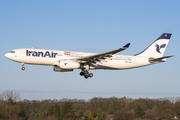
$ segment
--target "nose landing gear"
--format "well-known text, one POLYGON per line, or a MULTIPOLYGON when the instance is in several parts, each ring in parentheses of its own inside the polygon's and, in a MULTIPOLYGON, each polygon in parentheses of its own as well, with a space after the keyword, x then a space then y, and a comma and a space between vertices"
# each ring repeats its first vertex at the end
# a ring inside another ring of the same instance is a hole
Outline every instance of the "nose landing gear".
POLYGON ((20 68, 24 71, 25 70, 24 63, 22 63, 22 68, 20 68))

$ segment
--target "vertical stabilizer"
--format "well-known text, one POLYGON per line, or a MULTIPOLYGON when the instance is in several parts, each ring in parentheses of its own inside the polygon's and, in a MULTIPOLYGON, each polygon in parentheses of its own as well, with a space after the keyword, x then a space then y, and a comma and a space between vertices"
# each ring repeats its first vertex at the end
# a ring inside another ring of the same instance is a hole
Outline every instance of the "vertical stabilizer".
POLYGON ((155 40, 150 46, 140 53, 135 55, 138 56, 144 56, 153 57, 155 58, 162 57, 168 44, 170 38, 172 34, 168 33, 163 33, 160 37, 155 40))

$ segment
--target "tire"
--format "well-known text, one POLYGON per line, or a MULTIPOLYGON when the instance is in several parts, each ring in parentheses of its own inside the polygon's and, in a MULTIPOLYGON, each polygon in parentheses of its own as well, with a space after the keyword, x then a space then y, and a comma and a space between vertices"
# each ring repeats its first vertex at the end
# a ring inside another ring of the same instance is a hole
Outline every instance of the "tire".
POLYGON ((25 70, 25 67, 22 67, 22 70, 25 70))
POLYGON ((84 72, 80 72, 80 76, 83 76, 84 74, 84 72))
POLYGON ((85 77, 86 79, 90 76, 86 74, 86 75, 83 76, 85 77))
POLYGON ((89 77, 93 77, 93 74, 91 73, 90 72, 89 77))

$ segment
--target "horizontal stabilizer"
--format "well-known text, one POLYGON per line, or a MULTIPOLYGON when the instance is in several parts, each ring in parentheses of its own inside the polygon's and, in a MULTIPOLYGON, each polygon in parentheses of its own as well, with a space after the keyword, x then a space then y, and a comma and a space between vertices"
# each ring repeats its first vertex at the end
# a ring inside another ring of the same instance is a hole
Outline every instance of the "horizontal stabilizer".
POLYGON ((164 56, 166 57, 154 58, 149 58, 149 62, 151 63, 164 62, 163 59, 169 58, 174 56, 164 56))

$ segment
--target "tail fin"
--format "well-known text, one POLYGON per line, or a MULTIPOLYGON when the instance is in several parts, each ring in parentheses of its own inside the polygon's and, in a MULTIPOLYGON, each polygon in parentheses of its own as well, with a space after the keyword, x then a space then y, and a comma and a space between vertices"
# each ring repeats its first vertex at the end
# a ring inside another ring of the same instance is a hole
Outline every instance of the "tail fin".
POLYGON ((170 38, 172 34, 168 33, 163 33, 160 37, 155 40, 150 46, 140 53, 135 55, 138 56, 145 56, 157 58, 158 57, 162 57, 168 44, 170 38))

